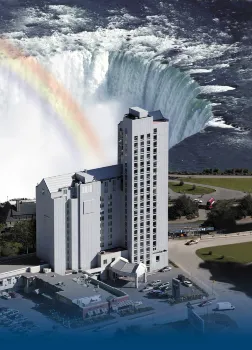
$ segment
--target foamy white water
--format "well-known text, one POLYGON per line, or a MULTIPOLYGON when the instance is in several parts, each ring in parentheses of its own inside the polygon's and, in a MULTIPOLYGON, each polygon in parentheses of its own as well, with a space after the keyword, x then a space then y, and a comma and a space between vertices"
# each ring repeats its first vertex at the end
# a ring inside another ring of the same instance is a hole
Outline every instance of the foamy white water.
MULTIPOLYGON (((73 150, 58 129, 58 125, 54 121, 55 115, 40 98, 32 93, 29 87, 13 75, 0 64, 0 117, 1 125, 0 134, 1 149, 6 149, 0 156, 1 164, 4 164, 4 170, 1 174, 0 191, 0 201, 13 197, 35 197, 35 185, 44 177, 86 168, 102 166, 116 162, 117 125, 130 106, 135 105, 151 110, 159 109, 170 121, 170 147, 203 129, 212 116, 211 107, 207 101, 197 99, 200 88, 188 75, 171 66, 172 64, 189 66, 206 57, 220 57, 226 50, 226 45, 205 45, 201 43, 191 43, 173 36, 173 26, 165 16, 147 16, 148 25, 132 30, 118 29, 123 24, 136 23, 140 20, 124 11, 112 13, 107 28, 98 28, 94 31, 85 31, 73 33, 72 28, 88 25, 90 21, 88 14, 83 10, 66 6, 49 6, 50 13, 42 13, 37 9, 29 8, 20 13, 15 27, 16 31, 7 35, 14 44, 24 49, 28 55, 34 56, 68 89, 79 104, 94 127, 101 139, 102 146, 108 156, 103 162, 98 164, 93 161, 91 148, 73 150), (27 38, 23 33, 27 25, 31 26, 44 23, 51 27, 56 15, 58 31, 49 36, 27 38), (164 35, 157 28, 157 20, 160 25, 168 25, 171 35, 164 35), (182 52, 171 58, 168 51, 178 47, 183 48, 182 52), (171 64, 161 64, 164 55, 171 64)), ((213 68, 209 69, 198 68, 193 72, 204 73, 211 72, 213 68)))
POLYGON ((209 121, 206 125, 207 126, 213 127, 224 128, 234 129, 235 128, 231 125, 226 124, 224 120, 220 117, 216 118, 214 118, 209 121))
POLYGON ((205 86, 201 87, 201 91, 204 93, 209 94, 216 93, 227 92, 225 91, 235 90, 235 88, 234 87, 226 86, 212 85, 208 85, 210 86, 205 86))

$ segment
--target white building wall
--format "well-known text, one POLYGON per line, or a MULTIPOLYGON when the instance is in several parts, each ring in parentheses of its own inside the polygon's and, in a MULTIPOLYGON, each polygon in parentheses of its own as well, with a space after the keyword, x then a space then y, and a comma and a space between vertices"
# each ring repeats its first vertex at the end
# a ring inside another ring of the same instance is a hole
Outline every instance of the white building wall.
POLYGON ((154 270, 160 269, 168 264, 168 132, 169 134, 168 126, 168 122, 153 122, 153 130, 156 129, 157 133, 153 135, 153 145, 157 144, 155 148, 157 150, 155 154, 153 154, 153 161, 156 165, 153 170, 156 168, 157 169, 155 174, 157 178, 156 183, 156 198, 157 196, 156 205, 156 213, 152 213, 156 216, 156 234, 153 233, 153 237, 156 238, 156 250, 153 251, 152 265, 154 270))
POLYGON ((80 185, 79 190, 79 247, 80 269, 88 269, 92 268, 97 267, 97 254, 100 250, 100 238, 99 234, 100 230, 100 203, 101 185, 99 181, 80 185))
POLYGON ((122 122, 118 126, 118 160, 123 166, 123 182, 124 194, 122 198, 122 228, 125 232, 125 245, 129 252, 129 258, 131 262, 144 263, 150 272, 168 265, 168 255, 167 251, 168 245, 168 122, 164 122, 154 123, 152 117, 147 116, 149 112, 141 110, 146 117, 136 119, 125 116, 122 122), (158 130, 159 148, 154 147, 154 138, 153 131, 156 125, 158 130), (154 170, 153 166, 156 156, 158 160, 154 170), (154 196, 152 195, 156 195, 156 199, 153 204, 154 196), (160 250, 167 250, 161 253, 160 250))
POLYGON ((66 268, 66 212, 66 197, 61 197, 54 199, 54 259, 52 267, 55 272, 59 274, 65 274, 66 268))
POLYGON ((101 197, 100 220, 101 224, 100 237, 100 250, 104 250, 113 248, 121 246, 123 243, 123 236, 121 232, 121 188, 120 190, 121 179, 113 178, 114 179, 106 180, 101 182, 101 197))
POLYGON ((54 207, 53 200, 49 191, 48 190, 44 180, 36 187, 36 252, 38 257, 43 260, 53 264, 54 258, 54 207))
POLYGON ((78 271, 80 265, 79 262, 79 217, 78 198, 72 198, 74 199, 69 199, 67 203, 67 214, 69 218, 69 233, 67 236, 67 243, 69 242, 70 253, 69 256, 69 263, 68 268, 74 270, 78 271))

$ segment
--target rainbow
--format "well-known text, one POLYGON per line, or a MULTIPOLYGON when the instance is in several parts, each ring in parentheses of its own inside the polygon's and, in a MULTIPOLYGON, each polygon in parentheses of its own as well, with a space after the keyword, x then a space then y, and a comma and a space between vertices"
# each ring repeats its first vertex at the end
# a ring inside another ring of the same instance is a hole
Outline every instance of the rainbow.
POLYGON ((32 88, 42 99, 46 101, 56 114, 59 121, 62 124, 67 135, 71 137, 78 148, 82 150, 87 150, 100 160, 104 160, 104 156, 98 136, 76 102, 74 100, 70 94, 56 79, 51 73, 47 72, 45 68, 37 61, 35 57, 28 56, 21 50, 12 45, 9 41, 3 38, 0 38, 0 52, 3 56, 0 62, 1 65, 5 65, 10 71, 20 78, 32 88))

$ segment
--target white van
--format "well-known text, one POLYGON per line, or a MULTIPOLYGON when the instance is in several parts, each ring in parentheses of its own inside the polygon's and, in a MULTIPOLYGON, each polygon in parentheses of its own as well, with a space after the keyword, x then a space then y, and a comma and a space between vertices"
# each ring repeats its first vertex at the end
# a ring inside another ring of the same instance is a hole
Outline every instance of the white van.
POLYGON ((236 308, 229 302, 220 302, 216 304, 216 310, 219 311, 229 310, 233 310, 236 308))

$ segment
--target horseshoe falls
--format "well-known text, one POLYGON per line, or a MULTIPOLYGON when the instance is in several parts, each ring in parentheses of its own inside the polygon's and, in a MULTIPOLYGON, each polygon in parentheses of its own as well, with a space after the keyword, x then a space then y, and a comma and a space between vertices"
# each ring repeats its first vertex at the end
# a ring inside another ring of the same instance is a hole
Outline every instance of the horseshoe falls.
POLYGON ((2 149, 9 149, 9 153, 1 157, 2 162, 9 171, 3 177, 12 177, 10 169, 19 169, 19 178, 16 186, 11 194, 7 189, 1 191, 1 200, 15 196, 33 196, 35 183, 43 177, 76 170, 83 168, 97 167, 116 162, 117 143, 117 125, 130 106, 136 105, 149 110, 160 109, 164 115, 170 120, 170 148, 187 137, 201 131, 211 117, 211 106, 207 101, 197 99, 200 87, 189 76, 175 68, 162 64, 156 60, 149 60, 139 55, 135 55, 129 52, 98 50, 92 51, 84 50, 62 52, 58 54, 45 56, 38 55, 36 59, 54 75, 71 94, 83 110, 99 136, 108 159, 104 159, 104 164, 93 163, 89 148, 75 152, 70 149, 68 143, 64 142, 64 138, 70 135, 62 135, 58 130, 53 111, 48 110, 47 105, 42 103, 38 96, 31 93, 30 87, 13 74, 0 65, 0 117, 2 125, 0 133, 2 149))

